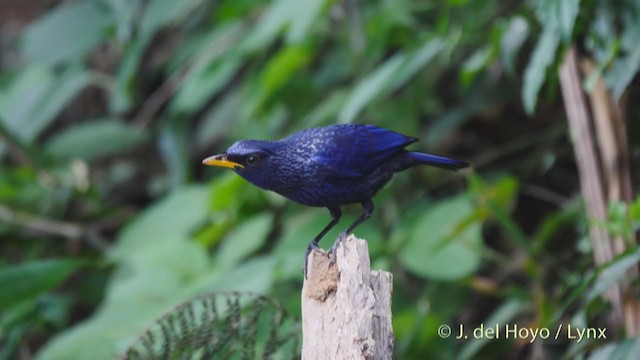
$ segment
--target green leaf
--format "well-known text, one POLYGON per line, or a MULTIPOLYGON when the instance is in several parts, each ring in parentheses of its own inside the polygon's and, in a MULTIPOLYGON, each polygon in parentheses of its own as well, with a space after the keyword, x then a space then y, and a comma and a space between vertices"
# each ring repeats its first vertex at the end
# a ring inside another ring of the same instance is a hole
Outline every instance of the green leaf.
POLYGON ((189 154, 189 135, 188 122, 175 120, 165 123, 159 138, 159 149, 164 163, 168 170, 168 186, 172 189, 176 189, 181 187, 188 182, 190 165, 189 154))
POLYGON ((133 100, 133 93, 135 76, 138 75, 137 71, 147 45, 151 37, 140 36, 136 38, 125 48, 123 57, 117 71, 115 79, 115 86, 113 87, 112 94, 109 105, 110 111, 114 113, 120 113, 126 111, 131 107, 133 100))
POLYGON ((551 1, 557 5, 559 11, 555 12, 560 19, 559 21, 561 34, 564 42, 567 43, 571 41, 573 31, 575 22, 579 12, 580 4, 580 0, 565 0, 561 1, 551 1))
POLYGON ((78 68, 71 68, 59 76, 57 80, 49 90, 50 92, 44 96, 37 108, 33 110, 31 117, 22 126, 24 133, 29 135, 29 139, 33 139, 43 131, 57 116, 64 108, 69 103, 92 81, 90 74, 78 68))
POLYGON ((0 270, 0 308, 5 309, 23 301, 32 299, 51 290, 62 282, 73 272, 85 264, 84 261, 72 259, 57 259, 55 260, 43 260, 33 261, 6 267, 0 270))
POLYGON ((38 359, 114 359, 130 343, 155 319, 193 294, 191 289, 206 272, 208 266, 206 253, 203 248, 185 238, 167 237, 143 239, 148 241, 136 248, 128 247, 126 255, 131 261, 119 266, 112 277, 104 301, 91 317, 77 324, 54 337, 38 354, 38 359))
POLYGON ((113 20, 108 12, 96 2, 88 1, 81 1, 60 6, 40 18, 25 30, 22 40, 22 51, 26 60, 33 63, 56 64, 76 59, 85 56, 105 39, 107 34, 106 29, 113 24, 113 20))
POLYGON ((398 53, 386 61, 373 72, 358 83, 342 108, 338 116, 338 121, 342 123, 352 122, 367 105, 374 100, 379 97, 397 89, 402 86, 413 77, 443 49, 445 44, 441 39, 437 38, 433 38, 428 40, 416 51, 410 54, 398 53))
POLYGON ((91 79, 90 75, 82 70, 74 67, 68 69, 58 76, 54 76, 52 71, 45 67, 33 66, 22 72, 11 84, 0 102, 0 117, 9 131, 19 139, 30 144, 43 130, 47 128, 70 101, 83 89, 90 83, 91 79))
POLYGON ((270 232, 273 216, 267 212, 248 219, 239 225, 223 242, 215 257, 214 264, 223 268, 229 268, 235 265, 241 260, 245 258, 259 249, 263 246, 270 232))
MULTIPOLYGON (((400 69, 398 73, 395 77, 391 85, 391 91, 394 91, 403 85, 412 78, 438 55, 445 49, 446 43, 442 38, 429 38, 416 50, 408 55, 406 62, 400 69)), ((447 39, 447 41, 455 41, 452 39, 447 39)))
POLYGON ((640 336, 626 338, 620 342, 606 343, 602 347, 594 349, 586 360, 635 360, 640 352, 640 336))
POLYGON ((234 22, 210 32, 205 35, 199 44, 193 46, 197 49, 190 55, 191 61, 183 67, 187 68, 187 74, 181 84, 176 96, 171 104, 171 111, 179 113, 199 111, 219 90, 225 86, 243 64, 243 59, 238 51, 229 51, 235 49, 234 45, 245 35, 245 27, 239 22, 234 22))
POLYGON ((226 84, 231 80, 243 63, 236 57, 230 57, 228 60, 214 63, 201 71, 195 72, 188 78, 180 89, 171 105, 174 112, 181 113, 187 113, 196 111, 202 108, 206 103, 210 99, 226 84))
POLYGON ((43 98, 47 96, 53 86, 55 79, 52 73, 48 68, 41 66, 32 66, 20 71, 10 84, 3 89, 3 96, 0 97, 0 121, 3 121, 4 126, 17 138, 24 141, 28 141, 33 140, 37 134, 32 133, 23 128, 23 125, 29 121, 32 113, 39 105, 43 98))
MULTIPOLYGON (((308 243, 319 233, 322 228, 328 224, 330 217, 326 211, 318 211, 314 209, 293 212, 284 218, 284 223, 282 237, 278 242, 273 252, 273 256, 277 259, 278 269, 279 275, 286 278, 300 278, 304 252, 308 243)), ((325 235, 323 242, 319 245, 325 248, 331 244, 331 239, 335 239, 338 230, 335 228, 325 235)))
POLYGON ((525 18, 521 16, 514 16, 510 21, 508 25, 502 34, 500 41, 500 55, 501 61, 505 69, 509 73, 514 73, 516 70, 515 62, 516 63, 518 53, 529 34, 529 24, 525 18))
POLYGON ((100 119, 83 122, 56 133, 54 137, 48 141, 45 148, 46 152, 60 159, 66 159, 79 158, 90 161, 101 157, 110 156, 125 152, 145 142, 148 138, 147 134, 143 131, 117 119, 100 119))
POLYGON ((289 23, 290 19, 289 11, 294 0, 274 0, 264 12, 243 44, 243 49, 247 51, 253 51, 266 47, 273 42, 285 25, 289 23))
POLYGON ((457 280, 474 272, 480 264, 482 249, 481 224, 473 218, 474 210, 469 200, 463 195, 456 198, 444 201, 435 206, 419 220, 410 237, 400 252, 400 260, 407 269, 421 276, 441 280, 457 280))
POLYGON ((486 205, 487 202, 493 202, 498 206, 507 210, 513 207, 517 192, 519 183, 516 177, 509 175, 502 176, 502 177, 492 183, 486 183, 482 177, 474 174, 468 177, 470 186, 474 195, 478 198, 478 210, 489 210, 486 205))
POLYGON ((208 187, 191 185, 175 191, 146 210, 120 232, 117 245, 112 249, 111 255, 113 259, 126 261, 138 255, 139 251, 153 246, 163 241, 182 241, 194 231, 196 226, 204 221, 208 203, 208 187))
POLYGON ((261 76, 260 83, 261 91, 264 97, 269 97, 280 88, 292 77, 297 73, 309 62, 312 54, 309 47, 303 46, 289 46, 280 51, 270 60, 261 76))
POLYGON ((640 195, 638 195, 634 201, 629 205, 629 215, 633 221, 638 222, 640 222, 640 195))
POLYGON ((211 199, 210 206, 212 211, 225 211, 233 208, 237 208, 241 205, 239 201, 246 192, 247 186, 251 186, 245 180, 233 172, 231 171, 227 171, 212 182, 211 193, 211 199))
POLYGON ((309 127, 318 126, 321 124, 328 124, 333 123, 337 113, 344 105, 346 96, 349 95, 347 91, 340 89, 332 91, 330 95, 310 110, 300 122, 300 127, 309 127))
POLYGON ((471 83, 480 72, 487 67, 489 63, 493 60, 494 56, 494 51, 491 46, 487 46, 478 50, 462 65, 461 79, 463 86, 469 86, 471 83))
POLYGON ((581 201, 573 200, 561 208, 546 215, 541 224, 537 226, 537 231, 532 241, 538 249, 545 247, 547 242, 561 229, 564 227, 569 227, 578 222, 582 213, 581 201))
POLYGON ((91 317, 53 338, 37 356, 41 359, 112 359, 141 333, 151 321, 198 291, 203 291, 203 287, 197 287, 211 274, 209 261, 205 249, 190 239, 190 235, 202 221, 206 213, 208 189, 204 186, 190 186, 175 191, 143 212, 119 233, 117 243, 109 254, 117 266, 106 290, 105 300, 91 317))
POLYGON ((273 286, 274 280, 274 271, 276 264, 276 259, 272 256, 261 256, 253 258, 242 264, 229 270, 219 271, 217 267, 214 270, 204 274, 189 292, 195 294, 214 291, 216 292, 229 291, 248 291, 257 294, 264 294, 273 286))
POLYGON ((520 247, 528 252, 532 252, 532 245, 521 227, 510 214, 510 210, 515 200, 518 188, 518 182, 517 178, 510 176, 506 176, 500 179, 493 184, 488 185, 484 183, 481 177, 476 175, 471 175, 468 179, 474 194, 477 200, 476 212, 480 219, 494 218, 508 236, 508 238, 517 243, 520 247))
POLYGON ((605 83, 612 89, 614 101, 618 101, 627 87, 636 76, 640 68, 640 23, 633 25, 628 25, 624 35, 626 41, 623 42, 626 52, 625 56, 613 62, 611 68, 607 73, 605 77, 605 83))
POLYGON ((266 47, 271 44, 285 27, 289 26, 286 41, 290 44, 298 43, 305 39, 313 23, 320 13, 327 0, 308 0, 303 2, 296 0, 274 0, 265 11, 249 36, 243 44, 243 49, 247 51, 254 51, 266 47))
POLYGON ((550 30, 543 33, 537 44, 530 61, 525 70, 523 87, 522 92, 522 96, 525 109, 528 113, 533 115, 538 98, 538 94, 546 78, 546 74, 548 67, 552 65, 554 61, 557 48, 559 47, 560 38, 556 32, 550 30))
POLYGON ((313 23, 320 13, 327 0, 308 0, 304 1, 291 1, 290 6, 291 10, 291 23, 290 23, 286 39, 288 43, 297 43, 303 41, 309 32, 313 23))
POLYGON ((565 0, 561 1, 553 0, 541 0, 536 3, 536 10, 537 16, 545 29, 545 32, 549 31, 560 34, 563 41, 566 43, 570 42, 575 21, 579 11, 580 4, 580 0, 565 0))
POLYGON ((640 262, 640 249, 635 249, 635 250, 614 259, 610 264, 606 265, 598 275, 596 280, 591 289, 587 295, 587 299, 591 300, 605 292, 609 287, 627 276, 627 270, 636 265, 640 262))
POLYGON ((210 149, 210 145, 216 143, 216 141, 226 136, 226 130, 233 123, 238 121, 238 109, 243 107, 244 99, 244 94, 235 88, 234 90, 225 91, 223 98, 220 99, 217 105, 207 112, 202 121, 198 123, 195 133, 195 142, 197 147, 201 149, 210 149))
POLYGON ((552 65, 555 59, 556 52, 560 44, 561 39, 566 43, 570 42, 576 17, 579 9, 579 0, 558 1, 554 0, 543 0, 538 2, 536 10, 538 18, 543 26, 543 32, 537 44, 530 61, 525 70, 522 96, 525 109, 529 115, 534 114, 539 92, 546 78, 547 69, 552 65))
POLYGON ((12 327, 6 331, 3 331, 3 345, 0 349, 0 360, 6 360, 13 359, 17 356, 19 347, 20 347, 24 336, 28 329, 28 327, 22 324, 20 325, 12 327))
POLYGON ((406 59, 405 54, 396 54, 379 67, 372 73, 360 81, 356 86, 343 107, 338 116, 339 123, 347 123, 352 122, 355 118, 370 102, 383 93, 389 88, 392 81, 405 63, 406 59))
MULTIPOLYGON (((133 85, 141 59, 148 45, 153 39, 155 32, 161 28, 180 21, 201 5, 202 0, 187 0, 183 1, 161 0, 147 1, 139 26, 140 32, 125 49, 125 54, 117 72, 115 89, 111 100, 110 107, 113 112, 122 112, 128 110, 132 104, 133 85)), ((131 4, 124 5, 120 4, 122 0, 111 0, 119 16, 125 19, 119 19, 119 27, 126 27, 122 32, 127 32, 126 25, 127 17, 131 16, 131 4)))
POLYGON ((147 4, 140 22, 140 30, 143 36, 151 35, 157 30, 163 27, 179 21, 200 5, 204 0, 184 0, 180 1, 168 0, 150 0, 147 4))
POLYGON ((140 10, 140 0, 106 0, 111 7, 117 27, 117 39, 121 42, 125 42, 129 41, 133 34, 134 27, 137 14, 140 10))
MULTIPOLYGON (((490 317, 485 320, 481 323, 484 327, 493 327, 498 326, 502 327, 506 324, 509 324, 514 318, 517 315, 525 308, 525 304, 520 301, 515 299, 511 299, 502 304, 501 306, 492 313, 490 317)), ((488 343, 491 342, 489 338, 483 337, 479 339, 475 338, 470 338, 462 347, 460 352, 456 358, 461 360, 468 359, 474 359, 479 351, 488 343)))

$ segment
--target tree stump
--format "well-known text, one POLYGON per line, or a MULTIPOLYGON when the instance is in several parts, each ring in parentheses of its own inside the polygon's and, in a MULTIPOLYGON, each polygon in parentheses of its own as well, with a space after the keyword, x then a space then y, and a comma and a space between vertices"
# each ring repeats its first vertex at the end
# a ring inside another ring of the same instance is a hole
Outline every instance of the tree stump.
POLYGON ((339 244, 336 250, 336 263, 330 265, 327 253, 321 250, 315 250, 308 257, 308 278, 304 281, 302 293, 302 329, 303 333, 302 352, 302 360, 351 359, 392 359, 394 340, 392 325, 391 300, 392 286, 392 274, 384 271, 371 271, 367 242, 352 235, 339 244))

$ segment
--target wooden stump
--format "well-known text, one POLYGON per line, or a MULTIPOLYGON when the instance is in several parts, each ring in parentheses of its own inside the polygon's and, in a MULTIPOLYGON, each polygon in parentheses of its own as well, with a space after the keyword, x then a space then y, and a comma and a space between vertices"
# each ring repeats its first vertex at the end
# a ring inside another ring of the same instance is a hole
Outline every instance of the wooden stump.
POLYGON ((359 239, 351 235, 338 246, 336 251, 337 261, 329 267, 329 256, 322 250, 313 251, 309 256, 308 265, 308 277, 304 283, 302 293, 302 327, 303 333, 302 360, 321 359, 392 359, 394 340, 392 326, 391 304, 392 282, 392 274, 384 271, 371 271, 367 244, 365 240, 359 239))

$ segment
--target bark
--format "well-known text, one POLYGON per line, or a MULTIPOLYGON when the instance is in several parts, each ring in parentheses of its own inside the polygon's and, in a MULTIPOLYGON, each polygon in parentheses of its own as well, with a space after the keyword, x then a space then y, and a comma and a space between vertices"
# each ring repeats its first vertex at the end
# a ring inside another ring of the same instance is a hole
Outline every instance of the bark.
POLYGON ((330 264, 327 254, 321 250, 315 250, 309 255, 308 276, 304 283, 302 293, 302 328, 303 332, 302 359, 306 360, 317 359, 392 359, 394 340, 392 328, 391 300, 392 286, 392 274, 384 271, 371 271, 367 242, 350 236, 339 244, 336 251, 336 264, 330 264))
MULTIPOLYGON (((614 104, 601 78, 596 84, 588 98, 582 87, 583 80, 575 47, 571 47, 566 54, 559 71, 561 87, 580 178, 581 191, 584 199, 587 214, 590 220, 595 220, 588 226, 593 246, 594 260, 597 266, 601 266, 608 263, 625 250, 624 239, 611 236, 601 224, 607 221, 607 206, 612 202, 618 201, 631 202, 633 193, 631 181, 626 130, 626 124, 620 107, 614 104)), ((632 292, 628 282, 624 281, 611 286, 603 295, 613 304, 609 322, 612 327, 610 332, 616 332, 619 327, 624 327, 627 336, 636 336, 640 330, 640 303, 632 292)), ((593 66, 588 60, 583 62, 583 70, 588 73, 593 71, 593 66)), ((637 277, 638 267, 628 270, 629 280, 637 277)))

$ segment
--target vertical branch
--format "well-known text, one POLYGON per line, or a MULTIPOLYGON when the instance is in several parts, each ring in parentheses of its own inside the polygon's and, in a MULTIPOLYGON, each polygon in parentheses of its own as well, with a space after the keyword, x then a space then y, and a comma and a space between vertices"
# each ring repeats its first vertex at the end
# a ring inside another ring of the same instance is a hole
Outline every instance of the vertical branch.
MULTIPOLYGON (((607 180, 607 194, 609 201, 620 200, 630 203, 633 198, 633 191, 631 181, 626 124, 622 110, 613 103, 610 92, 605 85, 603 79, 599 77, 590 95, 591 106, 594 117, 599 148, 603 158, 603 174, 607 180)), ((587 77, 596 70, 594 63, 589 59, 583 62, 583 71, 587 77)))
MULTIPOLYGON (((580 184, 588 217, 601 223, 606 220, 606 208, 607 200, 604 192, 605 186, 602 171, 602 165, 596 151, 596 141, 594 137, 591 118, 589 113, 587 100, 582 90, 582 83, 579 71, 575 47, 572 47, 567 51, 559 70, 561 88, 564 100, 566 112, 580 178, 580 184)), ((604 264, 614 258, 608 234, 601 226, 592 224, 589 228, 590 235, 592 240, 595 263, 599 266, 604 264)), ((610 325, 616 329, 623 322, 621 294, 619 285, 615 284, 606 291, 605 296, 611 303, 613 307, 610 318, 610 325)))
MULTIPOLYGON (((621 108, 615 105, 609 92, 601 76, 596 83, 590 95, 590 102, 598 138, 598 148, 602 156, 602 174, 606 181, 606 195, 609 203, 613 202, 622 201, 628 204, 632 202, 633 196, 629 158, 626 124, 621 108)), ((622 287, 624 324, 628 336, 640 335, 640 303, 626 290, 627 286, 622 287)), ((623 237, 617 237, 610 240, 614 255, 622 253, 625 249, 625 243, 623 237)), ((585 76, 589 76, 595 70, 595 66, 591 60, 585 60, 582 65, 585 76)), ((638 267, 633 267, 628 272, 630 279, 638 276, 638 267)))
MULTIPOLYGON (((588 100, 582 89, 582 84, 575 47, 571 47, 567 52, 560 68, 560 79, 563 97, 580 177, 581 190, 584 198, 587 214, 595 223, 590 225, 589 231, 592 239, 595 263, 599 266, 609 262, 617 255, 626 250, 623 238, 612 238, 600 224, 607 220, 607 207, 609 202, 614 201, 630 202, 632 198, 632 191, 625 123, 621 112, 613 103, 610 95, 600 78, 588 100)), ((627 336, 637 335, 640 330, 640 304, 630 293, 628 284, 615 284, 606 291, 605 296, 611 303, 613 308, 609 320, 613 330, 624 324, 627 336)), ((593 65, 585 61, 583 65, 586 72, 593 71, 593 65)), ((637 275, 638 268, 630 269, 630 276, 637 275)))

